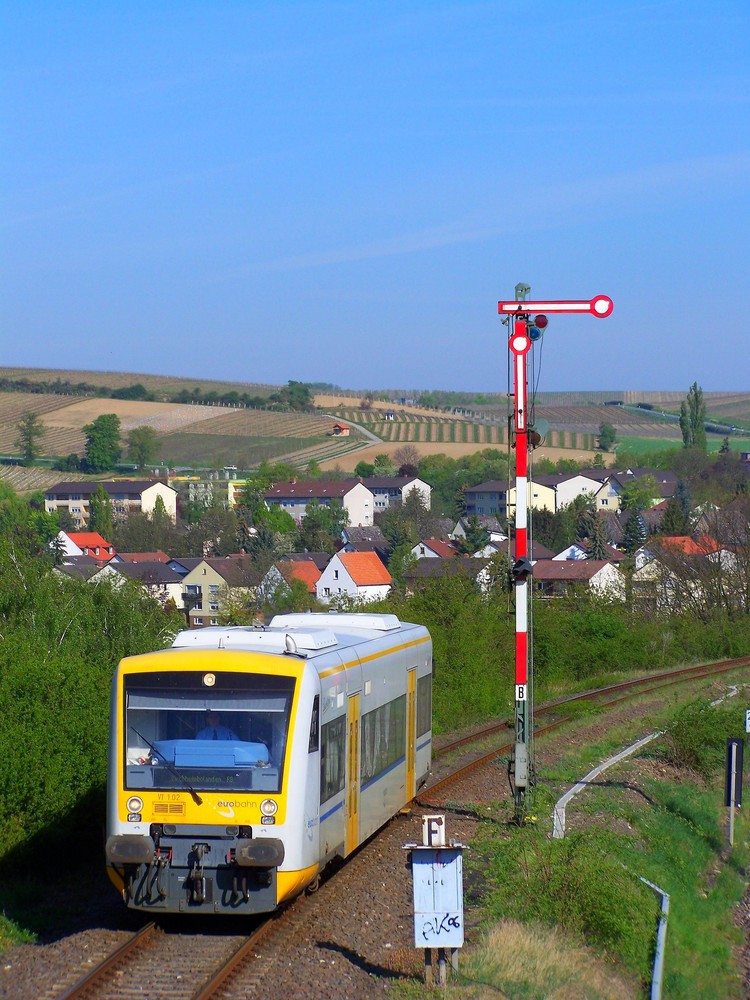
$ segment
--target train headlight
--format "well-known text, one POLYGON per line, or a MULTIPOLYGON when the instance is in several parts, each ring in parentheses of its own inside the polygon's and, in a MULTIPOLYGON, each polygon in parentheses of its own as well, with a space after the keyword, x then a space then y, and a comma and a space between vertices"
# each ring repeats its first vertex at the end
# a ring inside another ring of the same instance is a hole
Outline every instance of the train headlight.
POLYGON ((126 808, 129 813, 140 813, 143 808, 143 800, 137 796, 131 796, 126 803, 126 808))
POLYGON ((205 687, 214 687, 216 679, 214 673, 208 673, 203 676, 202 681, 205 687))
POLYGON ((260 805, 260 811, 265 816, 273 816, 277 811, 278 807, 276 802, 271 799, 264 799, 260 805))

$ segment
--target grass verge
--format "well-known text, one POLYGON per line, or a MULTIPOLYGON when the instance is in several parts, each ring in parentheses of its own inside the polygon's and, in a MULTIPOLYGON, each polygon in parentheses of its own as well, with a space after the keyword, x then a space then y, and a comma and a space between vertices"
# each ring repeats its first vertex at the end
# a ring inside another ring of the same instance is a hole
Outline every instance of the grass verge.
MULTIPOLYGON (((660 900, 640 879, 645 877, 671 895, 662 995, 676 1000, 711 1000, 744 996, 738 955, 747 932, 734 924, 735 908, 747 889, 746 870, 750 860, 750 821, 741 811, 736 817, 734 848, 727 846, 727 811, 723 806, 723 776, 713 751, 700 761, 701 774, 685 763, 696 743, 723 742, 727 730, 740 734, 743 706, 731 702, 706 711, 702 704, 680 704, 676 697, 667 704, 656 702, 650 718, 641 720, 634 734, 632 721, 589 740, 572 739, 558 761, 546 767, 537 795, 537 826, 520 828, 503 824, 497 817, 508 808, 492 808, 493 819, 484 822, 464 859, 469 919, 482 930, 461 952, 459 976, 445 992, 474 998, 505 997, 521 1000, 648 997, 660 900), (556 798, 595 765, 655 728, 668 730, 664 736, 606 772, 568 806, 568 834, 563 841, 551 839, 552 813, 556 798)), ((438 996, 438 992, 413 983, 398 996, 438 996)))

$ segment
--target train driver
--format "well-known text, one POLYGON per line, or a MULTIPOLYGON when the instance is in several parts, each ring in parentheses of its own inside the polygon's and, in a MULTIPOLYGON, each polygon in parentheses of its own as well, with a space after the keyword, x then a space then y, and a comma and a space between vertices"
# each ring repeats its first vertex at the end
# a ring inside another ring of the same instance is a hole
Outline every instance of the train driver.
POLYGON ((203 740, 238 740, 237 735, 229 728, 221 724, 219 712, 213 711, 208 711, 206 719, 207 725, 197 733, 196 738, 203 740))

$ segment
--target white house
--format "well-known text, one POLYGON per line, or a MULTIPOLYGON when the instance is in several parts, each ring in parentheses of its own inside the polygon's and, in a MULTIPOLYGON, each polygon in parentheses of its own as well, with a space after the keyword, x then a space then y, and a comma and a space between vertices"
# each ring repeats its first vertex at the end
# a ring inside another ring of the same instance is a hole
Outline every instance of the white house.
POLYGON ((375 511, 384 511, 395 502, 403 503, 411 492, 418 491, 421 495, 427 510, 431 509, 431 486, 417 477, 368 477, 361 480, 374 496, 375 511))
POLYGON ((304 518, 307 505, 313 499, 328 507, 333 499, 340 502, 349 515, 349 523, 353 526, 369 526, 373 524, 374 500, 372 492, 359 480, 328 481, 321 480, 295 481, 276 484, 263 494, 268 508, 274 505, 281 507, 299 522, 304 518))
POLYGON ((588 470, 584 472, 566 475, 559 474, 557 486, 557 511, 571 504, 575 498, 584 494, 589 494, 592 498, 601 490, 603 482, 609 478, 610 473, 604 470, 588 470))
POLYGON ((45 491, 45 509, 47 513, 52 513, 60 509, 67 509, 79 527, 88 520, 91 497, 97 490, 100 485, 109 497, 114 517, 125 517, 134 510, 147 514, 153 513, 158 496, 162 499, 165 508, 172 521, 176 520, 177 507, 176 503, 177 491, 160 480, 114 480, 98 482, 84 481, 61 482, 45 491))
POLYGON ((534 591, 544 597, 556 597, 573 593, 576 588, 584 587, 600 595, 621 600, 625 597, 624 578, 618 569, 608 560, 562 560, 546 559, 535 562, 531 579, 534 591))
MULTIPOLYGON (((508 535, 502 531, 500 524, 496 517, 488 515, 475 515, 479 526, 489 533, 488 541, 492 543, 507 541, 508 535)), ((454 540, 467 537, 468 517, 462 517, 458 521, 453 529, 450 533, 449 537, 454 540)))
MULTIPOLYGON (((552 557, 555 560, 584 560, 589 558, 590 550, 588 539, 581 542, 575 542, 568 546, 563 550, 552 557)), ((609 544, 605 544, 604 549, 607 559, 616 564, 620 563, 626 559, 627 555, 609 544)))
POLYGON ((334 555, 321 574, 316 586, 318 600, 325 604, 330 603, 336 596, 344 594, 350 597, 368 601, 381 599, 387 596, 391 587, 392 579, 390 574, 375 552, 370 551, 354 552, 341 551, 334 555))
POLYGON ((61 530, 56 536, 56 540, 50 543, 50 547, 57 547, 63 557, 84 556, 84 551, 65 531, 61 530))
POLYGON ((457 550, 448 542, 441 539, 430 538, 419 541, 411 550, 411 555, 418 559, 429 558, 455 558, 458 554, 457 550))

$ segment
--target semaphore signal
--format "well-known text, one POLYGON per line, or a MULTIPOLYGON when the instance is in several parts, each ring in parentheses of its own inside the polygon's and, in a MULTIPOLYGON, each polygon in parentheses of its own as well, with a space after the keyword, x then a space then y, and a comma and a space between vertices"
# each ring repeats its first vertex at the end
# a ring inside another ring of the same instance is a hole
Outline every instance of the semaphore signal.
POLYGON ((546 314, 589 314, 603 319, 612 313, 613 303, 609 296, 598 295, 589 300, 562 300, 530 301, 525 298, 531 291, 530 286, 519 282, 516 286, 516 301, 498 301, 498 312, 513 319, 508 344, 513 360, 514 389, 513 394, 516 461, 515 557, 511 571, 515 596, 515 739, 511 766, 514 795, 514 813, 517 822, 523 822, 527 814, 534 773, 531 732, 533 717, 533 679, 530 674, 528 622, 531 591, 528 580, 533 574, 533 567, 528 550, 528 465, 529 439, 534 430, 529 424, 527 406, 527 356, 534 343, 540 340, 548 323, 546 314))
POLYGON ((600 318, 605 318, 613 312, 613 301, 607 296, 599 295, 589 300, 537 301, 504 301, 498 302, 498 313, 502 314, 515 315, 531 313, 554 313, 558 314, 567 313, 588 313, 600 318))

